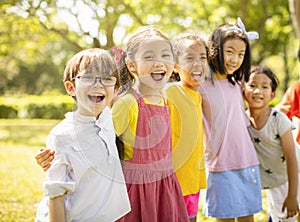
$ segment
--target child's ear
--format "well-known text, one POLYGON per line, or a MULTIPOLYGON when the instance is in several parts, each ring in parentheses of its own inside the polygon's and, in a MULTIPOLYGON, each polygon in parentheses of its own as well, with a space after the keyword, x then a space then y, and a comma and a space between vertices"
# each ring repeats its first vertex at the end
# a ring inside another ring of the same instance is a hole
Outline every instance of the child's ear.
POLYGON ((133 61, 128 59, 127 61, 126 59, 126 65, 128 69, 131 73, 136 74, 136 65, 133 61))
POLYGON ((271 94, 271 99, 274 99, 276 95, 276 91, 273 91, 271 94))
POLYGON ((65 81, 67 82, 64 82, 64 85, 67 92, 70 96, 74 96, 76 95, 75 90, 76 90, 74 82, 69 81, 65 81))
POLYGON ((114 92, 114 97, 117 97, 120 90, 120 87, 115 87, 114 92))

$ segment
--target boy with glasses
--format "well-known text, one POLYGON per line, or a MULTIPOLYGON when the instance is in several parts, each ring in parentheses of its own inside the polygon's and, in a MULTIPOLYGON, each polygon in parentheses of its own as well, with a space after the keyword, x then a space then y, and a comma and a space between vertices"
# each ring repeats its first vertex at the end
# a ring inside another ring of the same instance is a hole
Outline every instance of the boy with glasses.
POLYGON ((36 221, 115 221, 130 211, 130 206, 125 183, 117 150, 115 143, 115 136, 114 129, 109 107, 120 85, 119 78, 119 74, 113 59, 107 51, 94 48, 81 51, 71 58, 65 69, 63 80, 67 93, 75 99, 77 106, 76 110, 65 115, 65 119, 52 129, 46 141, 47 149, 55 151, 53 160, 47 174, 44 184, 44 189, 45 197, 39 206, 37 214, 36 221))

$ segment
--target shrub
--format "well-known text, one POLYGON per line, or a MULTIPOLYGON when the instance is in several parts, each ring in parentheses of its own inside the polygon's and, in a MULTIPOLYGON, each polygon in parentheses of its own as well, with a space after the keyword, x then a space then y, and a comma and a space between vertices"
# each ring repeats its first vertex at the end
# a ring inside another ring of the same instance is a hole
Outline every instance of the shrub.
POLYGON ((53 104, 50 103, 46 104, 37 104, 31 103, 33 104, 29 104, 27 110, 27 118, 49 119, 63 119, 65 113, 72 110, 72 104, 65 103, 53 104))
POLYGON ((18 111, 14 108, 10 106, 4 105, 0 105, 0 118, 17 118, 18 116, 18 111))
POLYGON ((74 101, 70 96, 64 95, 50 95, 44 96, 24 95, 19 96, 10 96, 0 97, 0 118, 29 118, 34 119, 32 118, 39 119, 63 119, 66 112, 73 110, 74 101))

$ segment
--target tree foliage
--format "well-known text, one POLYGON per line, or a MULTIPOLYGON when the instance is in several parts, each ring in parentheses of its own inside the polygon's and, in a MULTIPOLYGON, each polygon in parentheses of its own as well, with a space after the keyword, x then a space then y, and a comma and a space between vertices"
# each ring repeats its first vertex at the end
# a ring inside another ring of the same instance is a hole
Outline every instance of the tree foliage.
POLYGON ((82 49, 89 47, 98 47, 109 49, 115 45, 125 46, 129 34, 141 25, 155 25, 168 34, 171 38, 181 31, 188 29, 199 29, 208 34, 218 25, 225 22, 235 23, 237 17, 241 17, 247 29, 258 31, 261 39, 252 43, 253 64, 265 63, 275 56, 281 62, 271 63, 271 68, 285 80, 287 86, 290 79, 296 79, 296 38, 290 18, 288 8, 288 1, 284 0, 273 1, 269 0, 222 0, 200 1, 186 0, 155 0, 149 1, 137 0, 5 0, 0 6, 0 76, 2 80, 0 84, 0 94, 12 92, 39 94, 52 89, 63 91, 63 86, 61 82, 62 74, 66 61, 75 53, 82 49))

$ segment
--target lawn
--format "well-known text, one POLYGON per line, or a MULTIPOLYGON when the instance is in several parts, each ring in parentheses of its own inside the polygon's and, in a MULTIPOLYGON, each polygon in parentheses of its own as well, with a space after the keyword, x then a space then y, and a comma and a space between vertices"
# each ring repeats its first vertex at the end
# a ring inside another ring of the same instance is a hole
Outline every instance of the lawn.
POLYGON ((42 170, 36 163, 34 157, 39 148, 44 146, 45 139, 50 130, 57 121, 50 120, 8 120, 2 119, 0 122, 0 176, 1 180, 0 185, 0 221, 10 222, 11 221, 25 221, 34 221, 36 206, 43 196, 42 189, 42 184, 45 174, 42 170))
MULTIPOLYGON (((36 163, 34 157, 35 153, 42 147, 44 147, 46 137, 50 130, 58 121, 54 120, 12 120, 0 119, 0 176, 1 180, 0 185, 0 221, 11 222, 19 222, 34 221, 37 204, 43 197, 42 188, 42 182, 46 174, 42 170, 36 163)), ((265 211, 255 215, 255 221, 261 222, 265 220, 265 211)), ((201 204, 200 206, 198 218, 198 222, 206 221, 215 221, 209 218, 205 218, 201 213, 201 204)))

